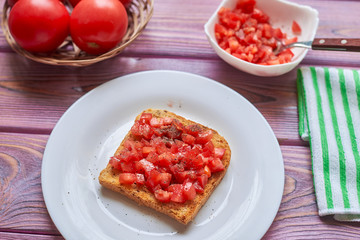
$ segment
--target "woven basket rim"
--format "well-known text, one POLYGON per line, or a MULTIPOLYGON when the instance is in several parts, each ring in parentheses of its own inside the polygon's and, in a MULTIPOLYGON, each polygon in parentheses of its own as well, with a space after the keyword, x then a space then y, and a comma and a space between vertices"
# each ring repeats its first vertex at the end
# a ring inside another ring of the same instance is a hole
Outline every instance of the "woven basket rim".
MULTIPOLYGON (((127 7, 128 19, 129 23, 127 31, 122 41, 114 48, 107 52, 100 55, 89 55, 79 49, 71 40, 70 36, 66 39, 60 47, 51 55, 32 53, 25 50, 19 46, 11 35, 8 24, 8 18, 10 7, 6 0, 4 4, 1 25, 6 40, 10 46, 16 53, 34 61, 50 65, 65 66, 78 66, 76 67, 86 66, 111 58, 119 54, 141 34, 152 17, 153 13, 154 0, 132 0, 131 4, 127 7), (73 47, 69 51, 61 48, 70 44, 73 47)), ((64 1, 68 8, 71 8, 68 1, 64 1)))

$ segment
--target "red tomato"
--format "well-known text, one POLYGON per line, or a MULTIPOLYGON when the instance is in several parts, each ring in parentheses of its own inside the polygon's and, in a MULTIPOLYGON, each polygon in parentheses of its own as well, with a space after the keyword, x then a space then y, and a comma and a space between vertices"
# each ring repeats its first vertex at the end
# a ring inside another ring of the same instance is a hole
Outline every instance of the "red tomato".
POLYGON ((302 30, 299 24, 295 21, 293 21, 292 26, 292 32, 297 35, 300 35, 302 31, 302 30))
MULTIPOLYGON (((120 0, 121 3, 126 7, 128 7, 130 4, 132 0, 120 0)), ((72 6, 74 7, 82 0, 69 0, 72 6)), ((10 1, 19 1, 17 0, 7 0, 10 1)))
POLYGON ((14 6, 17 1, 18 3, 18 0, 7 0, 7 2, 10 7, 14 6))
POLYGON ((74 7, 82 0, 69 0, 70 4, 74 7))
POLYGON ((128 7, 132 1, 133 0, 120 0, 122 4, 126 7, 128 7))
POLYGON ((45 53, 54 51, 65 39, 68 35, 69 31, 69 13, 63 4, 57 0, 22 0, 17 2, 11 10, 9 16, 9 29, 16 42, 24 49, 31 52, 43 52, 45 53))
POLYGON ((128 17, 124 6, 117 0, 81 0, 72 11, 70 22, 70 31, 73 42, 82 50, 90 54, 94 54, 96 55, 104 53, 115 47, 122 39, 127 31, 128 23, 128 17))

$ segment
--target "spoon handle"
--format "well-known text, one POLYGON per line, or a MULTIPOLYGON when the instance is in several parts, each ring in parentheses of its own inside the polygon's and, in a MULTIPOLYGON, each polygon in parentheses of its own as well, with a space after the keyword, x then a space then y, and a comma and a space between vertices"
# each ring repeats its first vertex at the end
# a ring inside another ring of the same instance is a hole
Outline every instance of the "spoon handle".
POLYGON ((313 41, 312 45, 312 49, 315 50, 324 50, 343 51, 360 52, 360 39, 337 38, 315 38, 313 41))

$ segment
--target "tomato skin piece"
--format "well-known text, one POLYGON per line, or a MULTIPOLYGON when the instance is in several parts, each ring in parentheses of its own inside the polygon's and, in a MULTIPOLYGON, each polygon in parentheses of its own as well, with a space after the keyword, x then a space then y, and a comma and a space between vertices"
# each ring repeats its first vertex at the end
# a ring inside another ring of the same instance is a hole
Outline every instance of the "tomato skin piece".
POLYGON ((56 50, 69 34, 69 27, 70 17, 68 12, 64 5, 58 0, 21 0, 13 6, 10 12, 8 22, 10 31, 16 42, 24 49, 30 52, 39 53, 48 53, 56 50))
POLYGON ((112 49, 121 41, 127 30, 128 24, 128 17, 125 8, 122 3, 117 0, 81 0, 74 8, 71 15, 70 24, 70 31, 73 42, 82 50, 90 54, 98 55, 106 52, 112 49))
POLYGON ((292 24, 292 32, 296 35, 300 35, 302 31, 301 27, 300 26, 297 22, 297 21, 294 20, 292 24))

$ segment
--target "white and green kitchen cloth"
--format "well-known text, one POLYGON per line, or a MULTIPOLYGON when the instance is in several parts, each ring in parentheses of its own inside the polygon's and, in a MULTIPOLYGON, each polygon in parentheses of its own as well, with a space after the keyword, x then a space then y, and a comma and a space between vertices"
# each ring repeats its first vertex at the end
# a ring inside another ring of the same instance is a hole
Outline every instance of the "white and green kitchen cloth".
POLYGON ((360 77, 359 79, 360 71, 356 70, 342 69, 319 67, 301 67, 298 71, 297 85, 298 89, 299 133, 302 139, 310 142, 312 158, 312 165, 316 198, 320 216, 333 215, 336 220, 343 221, 360 221, 360 77))

